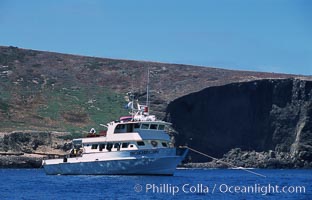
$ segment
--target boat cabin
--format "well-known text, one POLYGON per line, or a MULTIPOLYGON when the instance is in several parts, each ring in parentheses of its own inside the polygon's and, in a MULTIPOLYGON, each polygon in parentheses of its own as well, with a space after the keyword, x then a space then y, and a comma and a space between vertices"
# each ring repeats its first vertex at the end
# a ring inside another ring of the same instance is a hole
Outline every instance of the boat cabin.
POLYGON ((74 147, 71 154, 77 155, 83 153, 109 152, 129 150, 147 149, 166 148, 173 147, 173 144, 171 144, 170 136, 165 132, 165 126, 171 124, 161 121, 145 121, 139 122, 133 121, 121 122, 112 122, 108 124, 108 128, 106 136, 99 137, 83 138, 73 140, 74 147))

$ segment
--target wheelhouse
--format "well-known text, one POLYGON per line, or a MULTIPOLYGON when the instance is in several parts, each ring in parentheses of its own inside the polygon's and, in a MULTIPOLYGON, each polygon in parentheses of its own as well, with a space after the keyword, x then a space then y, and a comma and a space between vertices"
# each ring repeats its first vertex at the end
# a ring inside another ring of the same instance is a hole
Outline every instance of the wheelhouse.
POLYGON ((119 133, 126 133, 139 132, 142 130, 156 131, 160 131, 164 132, 165 130, 166 125, 170 125, 171 124, 167 123, 159 121, 160 122, 132 122, 120 123, 116 123, 116 125, 113 132, 114 134, 119 133))

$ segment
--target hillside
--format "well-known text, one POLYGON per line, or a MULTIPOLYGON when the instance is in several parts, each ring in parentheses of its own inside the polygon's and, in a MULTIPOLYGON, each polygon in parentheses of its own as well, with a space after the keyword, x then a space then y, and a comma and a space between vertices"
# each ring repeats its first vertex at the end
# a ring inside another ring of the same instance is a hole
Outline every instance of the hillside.
POLYGON ((18 130, 45 130, 78 132, 82 130, 87 130, 91 127, 118 118, 120 114, 128 113, 123 108, 125 103, 123 97, 126 92, 133 91, 145 98, 146 77, 148 67, 151 72, 150 82, 151 94, 151 110, 160 118, 164 118, 167 104, 175 99, 193 92, 199 91, 207 87, 223 85, 229 83, 274 78, 286 78, 293 77, 293 75, 228 70, 206 67, 150 62, 122 60, 89 57, 23 49, 12 47, 0 47, 0 126, 2 132, 18 130))
MULTIPOLYGON (((92 127, 99 128, 98 124, 117 119, 122 115, 127 115, 124 97, 126 92, 133 91, 144 101, 146 96, 147 69, 150 69, 151 112, 161 119, 170 121, 177 132, 174 136, 177 144, 188 144, 194 148, 239 166, 249 167, 274 168, 312 167, 311 119, 312 77, 282 74, 230 70, 186 65, 98 58, 22 49, 14 47, 0 47, 0 167, 40 167, 42 159, 45 155, 62 155, 71 148, 70 138, 78 137, 87 132, 92 127)), ((212 167, 224 167, 214 161, 197 166, 212 167)), ((191 153, 192 161, 197 162, 210 161, 191 153)))

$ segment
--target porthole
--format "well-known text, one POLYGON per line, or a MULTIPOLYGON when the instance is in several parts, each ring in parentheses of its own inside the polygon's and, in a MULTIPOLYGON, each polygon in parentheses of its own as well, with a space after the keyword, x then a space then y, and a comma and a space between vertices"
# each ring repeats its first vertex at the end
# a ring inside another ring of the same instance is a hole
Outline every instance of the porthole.
POLYGON ((158 142, 156 141, 151 141, 151 145, 154 147, 156 147, 158 144, 158 142))

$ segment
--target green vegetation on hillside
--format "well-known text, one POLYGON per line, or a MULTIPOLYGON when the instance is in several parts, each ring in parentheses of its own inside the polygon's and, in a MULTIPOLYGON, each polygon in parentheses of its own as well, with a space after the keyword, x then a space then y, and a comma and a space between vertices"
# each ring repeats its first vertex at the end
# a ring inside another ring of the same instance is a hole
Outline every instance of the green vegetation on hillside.
POLYGON ((125 103, 122 95, 113 92, 107 89, 100 90, 100 88, 89 90, 77 88, 73 89, 64 88, 60 90, 50 90, 44 93, 47 103, 38 108, 37 113, 40 116, 44 118, 49 118, 54 121, 60 122, 60 126, 64 127, 67 131, 74 132, 82 129, 86 130, 101 123, 106 123, 112 120, 118 119, 120 115, 124 115, 128 112, 123 108, 125 103))
POLYGON ((84 131, 89 131, 91 127, 99 129, 99 124, 105 124, 110 121, 118 119, 122 115, 127 115, 128 111, 124 109, 125 102, 124 99, 124 94, 119 94, 106 88, 94 86, 93 88, 74 87, 69 85, 59 89, 51 87, 50 86, 40 90, 40 84, 34 87, 27 83, 23 82, 18 86, 6 85, 2 83, 0 86, 0 128, 10 130, 29 129, 30 126, 33 129, 58 130, 71 132, 74 137, 80 134, 84 131), (10 112, 10 108, 16 109, 18 107, 28 109, 26 114, 22 112, 14 113, 10 112), (20 115, 19 120, 10 120, 11 116, 20 115), (14 97, 11 97, 11 93, 14 93, 14 97), (27 102, 29 98, 33 102, 27 102))

